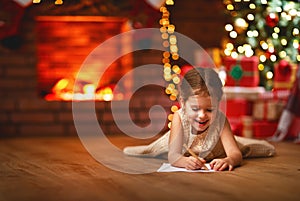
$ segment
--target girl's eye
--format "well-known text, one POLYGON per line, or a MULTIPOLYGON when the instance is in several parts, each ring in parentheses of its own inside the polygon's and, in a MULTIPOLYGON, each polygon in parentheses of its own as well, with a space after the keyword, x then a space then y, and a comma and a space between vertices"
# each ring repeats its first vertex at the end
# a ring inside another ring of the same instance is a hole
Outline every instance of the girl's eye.
POLYGON ((207 112, 213 112, 214 109, 207 109, 207 112))
POLYGON ((192 108, 193 112, 194 110, 195 112, 199 110, 198 108, 192 108))

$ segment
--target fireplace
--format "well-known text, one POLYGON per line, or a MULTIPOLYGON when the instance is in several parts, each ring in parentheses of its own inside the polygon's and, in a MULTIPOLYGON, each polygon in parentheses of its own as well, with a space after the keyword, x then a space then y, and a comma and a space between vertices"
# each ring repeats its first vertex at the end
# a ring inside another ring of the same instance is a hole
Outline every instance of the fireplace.
MULTIPOLYGON (((131 89, 131 80, 127 80, 125 86, 120 87, 122 90, 112 92, 115 85, 122 76, 132 68, 132 54, 127 54, 122 56, 105 69, 99 69, 96 65, 97 72, 90 72, 83 74, 77 74, 86 58, 95 48, 105 41, 115 36, 128 30, 128 21, 126 18, 114 17, 92 16, 40 16, 36 18, 37 49, 38 65, 37 63, 38 86, 38 91, 39 95, 47 100, 88 100, 92 99, 108 101, 113 100, 120 100, 126 98, 131 89), (96 83, 93 81, 99 72, 102 74, 101 79, 96 83), (75 79, 79 84, 74 88, 75 79)), ((109 54, 120 55, 125 48, 130 48, 131 44, 131 39, 127 37, 126 40, 118 41, 115 45, 103 50, 109 54)))
MULTIPOLYGON (((72 75, 76 74, 86 56, 99 44, 113 35, 127 30, 127 19, 121 18, 96 16, 92 17, 84 16, 44 16, 33 19, 28 16, 24 19, 23 34, 23 45, 18 51, 9 51, 0 48, 0 75, 1 79, 0 92, 1 97, 0 102, 0 136, 16 137, 33 136, 73 136, 78 134, 74 126, 72 102, 52 92, 57 86, 61 93, 73 88, 67 84, 72 82, 72 75)), ((123 134, 116 124, 111 111, 111 103, 115 100, 118 104, 117 119, 126 126, 129 118, 138 125, 142 127, 146 126, 150 123, 149 108, 155 105, 162 105, 168 113, 173 103, 165 93, 163 88, 159 87, 154 88, 150 86, 144 90, 138 90, 133 97, 128 98, 126 94, 132 91, 130 79, 126 89, 122 91, 121 96, 114 96, 112 101, 95 101, 95 108, 100 127, 106 135, 123 134), (130 100, 130 118, 126 113, 128 109, 125 102, 130 100)), ((135 66, 139 66, 152 63, 161 64, 161 52, 149 50, 125 55, 108 67, 103 78, 94 87, 95 91, 105 89, 109 94, 115 83, 122 75, 135 66)), ((160 79, 163 74, 163 69, 158 70, 150 69, 142 74, 134 75, 134 80, 145 78, 152 80, 160 79)), ((166 130, 168 120, 160 114, 152 113, 153 130, 157 130, 164 122, 166 130)), ((88 109, 82 109, 81 114, 83 126, 90 127, 90 115, 88 109)), ((79 101, 83 105, 95 100, 79 101)), ((88 91, 91 85, 86 85, 88 91)), ((126 48, 131 48, 127 44, 126 48)))

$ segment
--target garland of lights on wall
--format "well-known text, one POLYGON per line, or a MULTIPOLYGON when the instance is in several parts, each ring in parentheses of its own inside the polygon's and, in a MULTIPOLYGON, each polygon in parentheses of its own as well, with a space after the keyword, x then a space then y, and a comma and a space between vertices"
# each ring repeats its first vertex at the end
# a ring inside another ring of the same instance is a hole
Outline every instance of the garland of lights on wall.
MULTIPOLYGON (((168 5, 160 7, 160 12, 162 13, 162 17, 159 22, 161 26, 160 30, 163 41, 162 45, 170 51, 163 52, 163 57, 162 62, 164 67, 163 74, 165 80, 168 83, 166 87, 165 92, 169 97, 171 101, 177 101, 178 91, 175 85, 179 84, 180 80, 179 76, 181 72, 181 70, 179 66, 175 64, 179 57, 176 35, 174 33, 175 29, 175 25, 171 23, 169 17, 170 17, 170 13, 167 8, 167 6, 171 6, 175 4, 173 0, 166 0, 165 4, 168 5)), ((171 126, 171 122, 173 117, 173 113, 179 109, 175 104, 171 108, 171 114, 169 114, 168 119, 170 121, 168 125, 169 129, 171 126)))

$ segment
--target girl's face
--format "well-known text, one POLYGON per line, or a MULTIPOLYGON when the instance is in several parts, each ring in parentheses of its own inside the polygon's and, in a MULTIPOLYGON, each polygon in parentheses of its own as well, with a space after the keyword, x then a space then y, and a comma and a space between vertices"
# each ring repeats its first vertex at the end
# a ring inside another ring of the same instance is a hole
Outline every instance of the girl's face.
POLYGON ((195 96, 190 96, 186 102, 184 103, 185 105, 185 112, 187 116, 188 120, 191 125, 192 126, 193 132, 200 133, 206 130, 214 120, 217 108, 216 109, 217 104, 212 104, 212 100, 210 96, 206 96, 194 95, 195 96))

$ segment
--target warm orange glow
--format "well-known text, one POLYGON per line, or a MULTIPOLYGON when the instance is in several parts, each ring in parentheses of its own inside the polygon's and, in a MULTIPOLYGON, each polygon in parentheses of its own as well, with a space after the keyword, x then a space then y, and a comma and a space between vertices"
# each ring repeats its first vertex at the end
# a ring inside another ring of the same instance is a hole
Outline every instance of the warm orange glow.
POLYGON ((96 95, 97 99, 103 100, 105 101, 109 101, 113 100, 113 96, 114 97, 112 89, 109 87, 107 87, 103 89, 98 92, 97 93, 96 95))
POLYGON ((114 95, 113 90, 111 87, 106 87, 97 91, 96 90, 96 86, 92 84, 85 84, 80 91, 75 93, 70 85, 74 84, 73 81, 65 78, 63 78, 56 83, 52 89, 52 94, 45 95, 45 99, 49 101, 56 100, 73 101, 71 100, 80 101, 88 100, 107 101, 111 101, 115 98, 119 99, 123 99, 124 95, 120 93, 114 95))
POLYGON ((112 38, 118 34, 131 30, 127 17, 82 16, 39 16, 36 18, 37 28, 37 56, 38 62, 37 66, 38 84, 38 94, 47 100, 51 101, 94 100, 98 101, 111 100, 123 100, 129 96, 133 83, 131 76, 125 79, 120 88, 115 88, 115 82, 132 69, 133 65, 133 56, 131 52, 132 37, 128 35, 117 41, 105 50, 112 56, 103 58, 103 62, 98 62, 96 57, 87 57, 97 46, 108 39, 112 38), (122 57, 113 62, 108 66, 102 65, 110 59, 121 54, 122 57), (88 73, 79 70, 87 58, 89 58, 84 69, 89 69, 88 71, 93 73, 88 73), (98 26, 101 26, 101 33, 96 31, 98 26), (98 73, 105 72, 100 79, 98 73), (104 90, 107 86, 111 90, 104 90), (74 49, 79 50, 74 53, 74 49), (60 47, 68 47, 63 49, 60 47), (128 54, 122 55, 127 52, 128 54))
POLYGON ((65 89, 69 83, 69 80, 67 79, 62 79, 58 81, 53 88, 53 92, 57 92, 61 91, 65 89))

